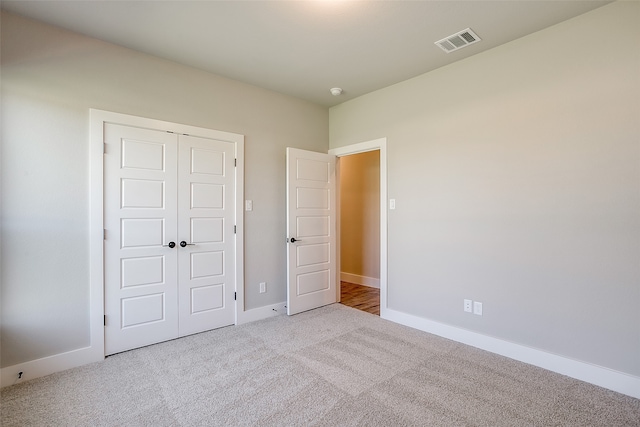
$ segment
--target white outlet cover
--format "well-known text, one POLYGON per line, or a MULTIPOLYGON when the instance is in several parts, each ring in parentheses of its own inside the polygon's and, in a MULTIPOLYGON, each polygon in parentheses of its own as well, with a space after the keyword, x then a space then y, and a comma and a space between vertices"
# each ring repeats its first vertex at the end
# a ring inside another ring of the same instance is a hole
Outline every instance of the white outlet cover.
POLYGON ((466 299, 464 301, 464 307, 463 307, 465 312, 472 312, 472 300, 466 299))
POLYGON ((248 211, 252 211, 253 209, 253 204, 252 200, 245 200, 245 210, 248 211))

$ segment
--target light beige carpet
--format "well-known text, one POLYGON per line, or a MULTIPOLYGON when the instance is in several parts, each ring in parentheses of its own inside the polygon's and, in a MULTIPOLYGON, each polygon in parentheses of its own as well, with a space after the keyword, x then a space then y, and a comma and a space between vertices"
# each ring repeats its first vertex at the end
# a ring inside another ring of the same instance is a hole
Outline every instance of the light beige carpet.
POLYGON ((515 361, 383 320, 376 316, 335 304, 291 317, 280 316, 245 325, 228 327, 112 356, 104 361, 5 388, 1 391, 0 424, 5 426, 413 426, 640 426, 640 401, 632 398, 515 361))

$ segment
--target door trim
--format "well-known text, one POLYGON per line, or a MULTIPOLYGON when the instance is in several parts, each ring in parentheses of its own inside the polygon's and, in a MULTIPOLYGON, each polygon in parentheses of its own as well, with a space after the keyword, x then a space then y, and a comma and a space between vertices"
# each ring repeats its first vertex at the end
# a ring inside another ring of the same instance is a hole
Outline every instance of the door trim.
MULTIPOLYGON (((387 298, 388 283, 387 282, 388 275, 387 268, 388 241, 387 234, 388 227, 387 208, 387 160, 386 137, 368 141, 332 149, 327 152, 338 157, 338 158, 350 155, 379 150, 380 158, 380 318, 386 318, 388 309, 387 298)), ((340 263, 340 256, 339 252, 340 248, 340 235, 338 229, 337 238, 337 265, 338 283, 339 285, 340 263)), ((337 171, 337 179, 338 185, 340 179, 339 165, 337 171)), ((336 286, 338 294, 338 302, 340 299, 339 290, 341 286, 336 286)))
POLYGON ((104 149, 103 132, 105 123, 115 123, 129 126, 160 130, 210 138, 227 140, 234 143, 237 162, 235 170, 235 214, 236 236, 235 255, 236 259, 235 268, 236 283, 235 324, 238 324, 239 312, 244 311, 244 212, 243 208, 244 192, 244 135, 237 134, 129 115, 94 109, 90 109, 90 221, 90 240, 89 244, 90 284, 89 306, 90 340, 89 352, 93 361, 103 360, 105 356, 104 305, 104 193, 104 174, 103 155, 104 149))

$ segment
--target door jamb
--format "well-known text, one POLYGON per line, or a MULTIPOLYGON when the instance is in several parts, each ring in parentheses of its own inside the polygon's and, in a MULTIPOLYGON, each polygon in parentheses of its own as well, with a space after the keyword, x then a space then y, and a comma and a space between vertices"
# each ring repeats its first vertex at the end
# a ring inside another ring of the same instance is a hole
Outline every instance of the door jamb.
MULTIPOLYGON (((388 227, 387 210, 387 161, 386 138, 379 138, 379 139, 368 141, 332 149, 327 152, 338 157, 379 150, 380 154, 380 317, 385 319, 387 312, 387 279, 388 275, 387 270, 387 231, 388 227)), ((340 271, 340 260, 339 256, 340 242, 340 237, 338 232, 337 237, 337 280, 339 285, 340 271)), ((339 290, 340 286, 337 286, 337 300, 340 300, 339 290)), ((338 186, 339 184, 339 167, 338 169, 338 186)))
POLYGON ((103 162, 104 146, 103 132, 105 123, 114 123, 143 128, 165 130, 177 133, 224 140, 234 143, 236 160, 235 177, 235 217, 236 233, 235 258, 236 295, 234 321, 237 325, 239 313, 244 311, 244 208, 244 135, 134 116, 95 109, 90 109, 90 188, 89 249, 90 279, 89 306, 90 344, 88 348, 91 360, 85 363, 103 360, 105 356, 104 329, 104 199, 103 191, 104 185, 104 166, 103 162))

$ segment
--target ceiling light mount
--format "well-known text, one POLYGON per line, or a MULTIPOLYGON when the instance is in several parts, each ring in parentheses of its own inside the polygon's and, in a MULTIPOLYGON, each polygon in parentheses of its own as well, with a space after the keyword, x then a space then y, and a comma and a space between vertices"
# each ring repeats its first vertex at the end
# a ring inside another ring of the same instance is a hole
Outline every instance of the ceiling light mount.
POLYGON ((336 87, 330 89, 330 93, 334 96, 338 96, 342 94, 343 93, 343 89, 336 87))

